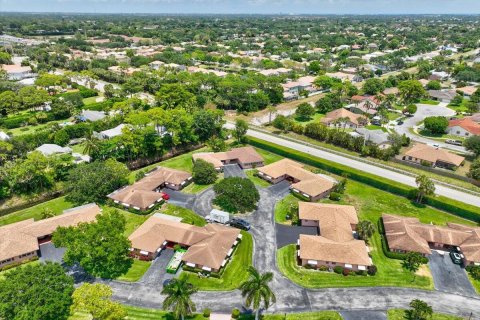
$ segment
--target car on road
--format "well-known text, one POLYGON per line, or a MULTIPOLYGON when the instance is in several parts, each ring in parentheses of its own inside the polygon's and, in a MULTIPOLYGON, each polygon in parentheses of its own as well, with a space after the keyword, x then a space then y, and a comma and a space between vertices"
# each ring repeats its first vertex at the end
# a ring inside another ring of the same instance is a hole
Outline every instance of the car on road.
POLYGON ((451 253, 450 251, 450 256, 452 260, 453 263, 456 264, 461 265, 463 261, 462 256, 460 253, 452 251, 451 253))
POLYGON ((397 123, 397 125, 402 125, 405 123, 401 120, 398 120, 397 123))
POLYGON ((227 224, 232 227, 233 227, 247 231, 251 228, 250 224, 246 221, 242 219, 236 218, 232 218, 227 224))
POLYGON ((463 142, 460 140, 449 139, 445 140, 445 143, 454 145, 461 146, 463 145, 463 142))

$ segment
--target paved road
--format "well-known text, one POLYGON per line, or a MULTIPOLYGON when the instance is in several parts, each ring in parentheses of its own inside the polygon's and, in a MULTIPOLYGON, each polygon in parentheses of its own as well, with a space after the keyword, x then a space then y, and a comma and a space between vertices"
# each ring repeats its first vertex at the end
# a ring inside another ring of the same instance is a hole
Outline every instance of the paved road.
MULTIPOLYGON (((346 157, 299 143, 288 140, 281 137, 268 134, 251 129, 246 133, 250 136, 267 141, 296 150, 310 154, 314 156, 332 161, 338 163, 366 172, 382 177, 387 178, 393 181, 410 186, 416 187, 415 178, 401 173, 396 172, 346 157)), ((448 187, 442 185, 436 184, 436 194, 462 202, 480 207, 480 197, 448 187)), ((232 128, 230 124, 226 124, 228 128, 232 128)))
POLYGON ((438 105, 417 104, 418 110, 413 117, 407 117, 402 125, 395 125, 394 129, 400 134, 404 134, 410 138, 415 141, 432 145, 433 144, 439 144, 443 148, 465 153, 466 151, 463 146, 458 146, 444 143, 437 140, 427 138, 414 134, 410 132, 410 128, 416 127, 419 122, 423 121, 426 117, 433 116, 438 116, 451 117, 455 115, 455 111, 447 107, 447 103, 442 102, 438 105))

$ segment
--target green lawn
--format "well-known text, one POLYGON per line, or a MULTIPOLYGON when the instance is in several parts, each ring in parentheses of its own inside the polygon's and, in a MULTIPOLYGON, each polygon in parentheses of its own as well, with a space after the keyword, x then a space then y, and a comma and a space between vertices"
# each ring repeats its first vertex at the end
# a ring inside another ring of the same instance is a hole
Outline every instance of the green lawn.
POLYGON ((26 262, 16 267, 14 267, 4 271, 0 271, 0 280, 3 280, 5 278, 5 274, 8 273, 8 272, 18 268, 22 268, 28 265, 30 265, 34 266, 40 263, 39 260, 33 260, 35 261, 26 262))
POLYGON ((84 154, 85 144, 86 143, 81 143, 71 146, 69 147, 71 147, 73 152, 76 153, 84 154))
POLYGON ((124 235, 128 236, 142 224, 152 215, 143 215, 129 212, 116 207, 115 208, 106 206, 102 208, 105 209, 111 208, 115 209, 125 217, 126 223, 124 235))
POLYGON ((92 104, 96 103, 96 99, 100 98, 98 97, 100 96, 96 96, 92 97, 84 98, 83 101, 84 105, 87 106, 91 104, 92 104))
POLYGON ((270 186, 271 184, 267 181, 261 178, 256 175, 257 171, 258 170, 253 169, 251 170, 246 170, 245 172, 248 178, 257 186, 265 188, 270 186))
MULTIPOLYGON (((332 311, 320 311, 318 312, 295 313, 285 314, 267 314, 263 315, 262 319, 265 320, 341 320, 343 319, 338 312, 332 311)), ((239 317, 240 320, 249 320, 254 319, 254 315, 248 315, 239 317)))
POLYGON ((261 155, 264 160, 265 165, 267 165, 283 159, 284 158, 274 153, 272 153, 263 149, 257 148, 254 149, 261 155))
POLYGON ((275 222, 283 224, 290 224, 290 221, 286 219, 286 215, 290 212, 290 206, 295 205, 301 200, 292 194, 288 194, 286 197, 276 203, 274 214, 275 216, 275 222))
POLYGON ((436 105, 437 105, 441 102, 429 99, 422 99, 418 102, 421 104, 436 105))
MULTIPOLYGON (((376 233, 370 241, 370 245, 373 263, 378 267, 378 273, 374 277, 366 276, 345 276, 332 273, 309 270, 299 267, 296 262, 295 245, 286 246, 277 251, 277 262, 281 272, 298 284, 310 288, 333 287, 376 286, 394 286, 411 287, 427 289, 433 289, 433 282, 429 276, 419 274, 415 276, 411 273, 404 270, 401 265, 401 261, 385 257, 381 248, 380 234, 376 233)), ((356 207, 360 220, 371 220, 376 226, 382 213, 386 213, 418 217, 422 223, 433 223, 439 225, 444 225, 448 222, 455 222, 474 226, 473 222, 424 206, 419 206, 404 198, 349 180, 346 192, 339 204, 350 204, 356 207)), ((278 203, 275 211, 276 221, 282 223, 286 222, 284 215, 289 205, 299 200, 291 195, 278 203)), ((428 268, 424 267, 424 274, 428 274, 428 268)), ((321 202, 332 203, 327 198, 321 202)))
POLYGON ((457 105, 452 104, 450 103, 447 107, 457 112, 458 113, 464 112, 468 112, 468 109, 467 104, 469 100, 465 99, 463 99, 461 104, 457 105))
MULTIPOLYGON (((390 309, 392 310, 388 310, 387 316, 389 320, 405 320, 406 318, 405 314, 405 310, 399 309, 390 309)), ((461 317, 456 316, 437 313, 434 313, 430 320, 461 320, 465 318, 461 317)))
POLYGON ((388 118, 391 122, 391 120, 395 120, 403 116, 402 114, 395 112, 389 111, 388 114, 388 118))
POLYGON ((317 113, 315 113, 311 118, 307 119, 301 119, 297 117, 293 117, 293 119, 294 121, 303 125, 306 125, 313 122, 317 122, 324 117, 325 117, 325 114, 317 113))
POLYGON ((478 294, 480 295, 480 280, 476 280, 467 272, 469 278, 477 293, 478 294))
POLYGON ((247 232, 241 231, 243 238, 235 252, 231 261, 227 265, 221 277, 222 278, 199 278, 197 274, 191 272, 183 271, 179 277, 186 279, 200 290, 210 291, 225 290, 232 290, 238 288, 244 281, 248 279, 247 267, 252 265, 253 243, 253 237, 247 232))
POLYGON ((65 197, 59 197, 39 204, 32 207, 17 211, 4 216, 0 217, 0 226, 32 218, 36 220, 40 220, 42 212, 45 208, 52 210, 56 214, 62 214, 63 210, 71 208, 73 204, 65 200, 65 197))
MULTIPOLYGON (((148 320, 152 319, 159 320, 175 320, 173 316, 170 312, 159 310, 142 308, 127 306, 123 306, 126 308, 128 316, 127 319, 132 320, 148 320)), ((70 316, 68 320, 90 320, 93 318, 89 314, 78 312, 71 316, 70 316)), ((207 320, 202 315, 198 314, 191 317, 186 317, 185 320, 207 320)))
POLYGON ((127 273, 117 278, 117 280, 131 282, 135 282, 141 279, 141 278, 144 274, 149 268, 151 264, 151 261, 142 261, 137 259, 133 259, 133 263, 127 273))
POLYGON ((200 226, 204 226, 206 223, 205 219, 197 214, 191 210, 181 207, 166 203, 158 210, 162 213, 174 216, 180 217, 182 218, 182 222, 188 223, 192 223, 195 225, 200 226))
POLYGON ((372 130, 381 130, 385 132, 387 131, 385 127, 374 125, 369 125, 364 127, 367 129, 372 130))

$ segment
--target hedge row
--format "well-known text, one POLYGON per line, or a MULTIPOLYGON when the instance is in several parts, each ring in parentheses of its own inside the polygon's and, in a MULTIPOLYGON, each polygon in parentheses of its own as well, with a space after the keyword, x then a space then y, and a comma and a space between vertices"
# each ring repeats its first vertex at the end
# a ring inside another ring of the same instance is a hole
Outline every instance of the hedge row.
MULTIPOLYGON (((378 176, 365 172, 337 163, 324 159, 319 158, 299 151, 259 139, 252 137, 248 137, 248 142, 253 146, 267 150, 277 154, 335 174, 338 175, 346 175, 351 179, 391 193, 402 196, 410 199, 414 193, 415 188, 410 187, 396 182, 389 179, 378 176)), ((425 203, 434 208, 445 211, 463 218, 477 222, 480 222, 480 208, 475 206, 441 196, 425 197, 425 203)))

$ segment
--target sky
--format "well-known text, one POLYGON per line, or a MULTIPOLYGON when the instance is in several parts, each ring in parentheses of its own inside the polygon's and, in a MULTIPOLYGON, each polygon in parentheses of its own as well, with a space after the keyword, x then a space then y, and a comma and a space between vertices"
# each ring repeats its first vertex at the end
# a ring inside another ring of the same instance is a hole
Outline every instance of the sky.
POLYGON ((480 14, 480 0, 0 0, 0 12, 67 12, 90 13, 159 13, 206 14, 210 13, 219 14, 313 14, 480 14))

